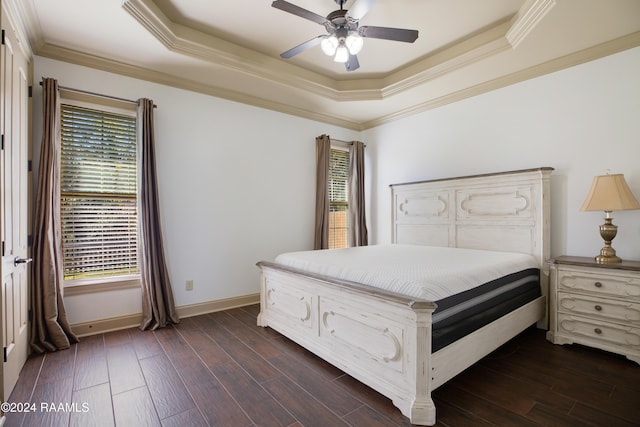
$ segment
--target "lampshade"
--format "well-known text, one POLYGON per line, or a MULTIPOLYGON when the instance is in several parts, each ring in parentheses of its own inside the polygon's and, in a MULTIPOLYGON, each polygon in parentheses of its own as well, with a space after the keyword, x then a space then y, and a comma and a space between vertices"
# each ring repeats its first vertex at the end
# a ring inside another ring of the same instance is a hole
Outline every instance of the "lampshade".
POLYGON ((334 56, 334 61, 337 62, 344 63, 348 61, 350 55, 355 55, 359 53, 363 46, 363 38, 355 31, 348 32, 343 28, 338 30, 338 34, 332 34, 323 38, 321 42, 321 48, 324 53, 329 56, 334 56))
POLYGON ((640 209, 640 204, 635 198, 625 180, 623 174, 612 174, 608 175, 596 176, 593 181, 591 188, 581 208, 581 211, 603 211, 608 212, 615 211, 640 209))
POLYGON ((339 44, 339 42, 336 36, 335 35, 331 35, 331 36, 324 38, 321 43, 321 48, 324 53, 329 56, 333 56, 334 55, 339 44))
POLYGON ((341 45, 337 47, 336 52, 334 59, 335 62, 344 63, 345 61, 346 63, 349 58, 349 52, 347 48, 347 47, 342 44, 341 45))
POLYGON ((356 31, 351 31, 345 40, 345 44, 349 51, 350 55, 357 55, 361 50, 363 46, 363 39, 356 31))

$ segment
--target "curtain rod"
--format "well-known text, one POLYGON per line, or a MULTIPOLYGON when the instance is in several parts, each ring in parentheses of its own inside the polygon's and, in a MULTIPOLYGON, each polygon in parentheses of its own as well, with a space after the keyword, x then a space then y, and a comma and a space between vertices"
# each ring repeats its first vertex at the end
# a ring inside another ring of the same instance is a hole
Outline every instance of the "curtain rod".
MULTIPOLYGON (((61 90, 66 90, 72 92, 81 93, 104 98, 109 99, 125 102, 134 104, 138 105, 138 101, 112 96, 84 90, 78 89, 62 86, 57 86, 61 90)), ((157 108, 157 104, 156 106, 154 102, 153 108, 157 108)), ((43 82, 40 82, 41 87, 43 82)))
MULTIPOLYGON (((349 142, 341 140, 340 140, 333 138, 330 137, 330 140, 336 142, 341 143, 347 145, 353 145, 353 141, 349 141, 349 142)), ((366 147, 366 144, 364 144, 364 147, 366 147)))

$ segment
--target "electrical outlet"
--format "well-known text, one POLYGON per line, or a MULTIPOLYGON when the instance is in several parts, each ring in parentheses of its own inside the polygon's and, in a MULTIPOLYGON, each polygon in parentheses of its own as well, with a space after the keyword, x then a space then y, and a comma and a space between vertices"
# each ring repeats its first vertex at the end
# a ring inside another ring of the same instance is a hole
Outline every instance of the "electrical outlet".
POLYGON ((193 280, 188 280, 186 281, 186 285, 185 287, 187 291, 189 291, 193 290, 193 280))

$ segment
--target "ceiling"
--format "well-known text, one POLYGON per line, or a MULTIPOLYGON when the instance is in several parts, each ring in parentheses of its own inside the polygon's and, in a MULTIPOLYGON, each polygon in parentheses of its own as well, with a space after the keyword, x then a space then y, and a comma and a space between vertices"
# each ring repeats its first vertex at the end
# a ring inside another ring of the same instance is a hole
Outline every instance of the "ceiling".
MULTIPOLYGON (((353 129, 361 130, 468 97, 640 45, 640 0, 378 0, 360 21, 360 25, 416 29, 420 33, 418 39, 411 43, 365 38, 358 71, 347 72, 343 64, 335 63, 316 46, 290 59, 281 59, 279 54, 326 31, 322 25, 272 7, 270 0, 8 0, 35 54, 199 92, 353 129)), ((339 8, 334 0, 287 0, 322 17, 339 8)), ((349 9, 356 0, 347 0, 344 9, 349 9)))

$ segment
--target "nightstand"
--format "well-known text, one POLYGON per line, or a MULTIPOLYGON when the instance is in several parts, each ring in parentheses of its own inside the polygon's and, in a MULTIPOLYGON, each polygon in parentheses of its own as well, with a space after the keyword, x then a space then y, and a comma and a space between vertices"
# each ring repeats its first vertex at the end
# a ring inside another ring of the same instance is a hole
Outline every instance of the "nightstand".
POLYGON ((566 344, 577 343, 620 354, 640 364, 640 262, 630 261, 614 264, 597 264, 593 258, 562 256, 550 260, 550 304, 549 308, 550 322, 547 339, 555 344, 566 344))

